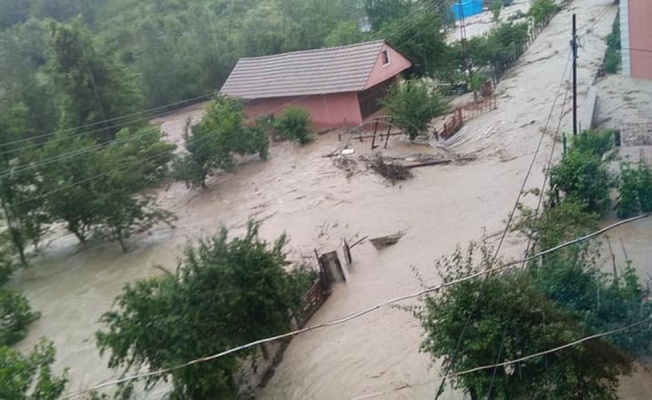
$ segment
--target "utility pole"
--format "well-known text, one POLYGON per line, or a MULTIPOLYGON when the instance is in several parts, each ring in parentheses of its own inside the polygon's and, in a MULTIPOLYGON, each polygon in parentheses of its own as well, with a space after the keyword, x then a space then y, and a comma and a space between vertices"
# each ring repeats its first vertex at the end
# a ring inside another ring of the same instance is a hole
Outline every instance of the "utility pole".
POLYGON ((464 61, 464 72, 467 88, 468 91, 470 88, 472 79, 471 74, 471 67, 469 61, 468 54, 467 39, 466 26, 463 5, 462 0, 459 0, 458 7, 459 5, 459 10, 460 18, 459 22, 460 26, 460 40, 462 49, 462 53, 464 61))
POLYGON ((571 45, 572 49, 573 65, 572 67, 573 69, 572 73, 573 85, 573 135, 577 135, 578 131, 577 110, 577 54, 578 46, 577 40, 576 19, 576 14, 572 14, 572 38, 571 45))

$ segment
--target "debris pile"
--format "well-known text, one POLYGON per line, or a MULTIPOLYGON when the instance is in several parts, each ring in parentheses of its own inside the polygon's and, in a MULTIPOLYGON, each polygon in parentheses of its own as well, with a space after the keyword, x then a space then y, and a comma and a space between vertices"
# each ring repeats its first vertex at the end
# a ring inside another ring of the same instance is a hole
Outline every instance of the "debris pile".
POLYGON ((346 177, 349 178, 353 176, 358 170, 358 165, 357 161, 353 158, 341 155, 343 156, 338 156, 333 158, 332 160, 335 167, 340 169, 346 172, 346 177))
POLYGON ((382 176, 393 184, 399 181, 406 180, 413 177, 413 175, 409 169, 391 159, 387 159, 380 154, 377 154, 367 161, 369 168, 382 176))

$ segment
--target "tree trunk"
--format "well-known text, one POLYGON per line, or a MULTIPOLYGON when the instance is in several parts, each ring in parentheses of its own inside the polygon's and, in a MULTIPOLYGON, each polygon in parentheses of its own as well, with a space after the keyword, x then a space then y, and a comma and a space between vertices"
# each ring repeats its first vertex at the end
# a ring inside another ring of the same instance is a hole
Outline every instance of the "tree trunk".
POLYGON ((27 265, 27 261, 25 253, 25 248, 23 240, 22 235, 19 229, 13 226, 13 216, 6 202, 2 200, 2 207, 4 212, 10 235, 11 241, 17 252, 19 256, 20 260, 23 265, 27 265))
POLYGON ((269 358, 269 351, 266 346, 265 344, 261 344, 260 347, 264 360, 268 360, 269 358))
POLYGON ((69 230, 76 236, 80 243, 84 244, 87 240, 86 236, 78 229, 73 229, 69 227, 69 230))
POLYGON ((10 227, 9 229, 13 244, 18 253, 21 263, 26 266, 28 264, 25 253, 25 248, 22 236, 20 232, 17 228, 10 227))
POLYGON ((123 253, 127 253, 128 251, 128 249, 125 243, 124 238, 124 237, 121 230, 118 230, 116 234, 116 236, 123 252, 123 253))

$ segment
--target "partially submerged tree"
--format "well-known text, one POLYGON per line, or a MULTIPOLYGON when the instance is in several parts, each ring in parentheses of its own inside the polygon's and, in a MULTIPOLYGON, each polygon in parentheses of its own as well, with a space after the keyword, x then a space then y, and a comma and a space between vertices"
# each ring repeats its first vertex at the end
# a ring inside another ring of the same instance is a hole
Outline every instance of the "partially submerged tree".
POLYGON ((206 187, 206 178, 214 171, 218 169, 229 171, 235 168, 234 155, 258 154, 264 160, 268 154, 269 139, 263 130, 245 127, 243 123, 243 115, 242 104, 226 97, 218 97, 209 108, 199 124, 190 127, 189 121, 186 127, 184 139, 186 153, 177 160, 174 166, 174 174, 177 179, 185 181, 188 187, 206 187))
POLYGON ((432 119, 442 115, 448 111, 449 107, 444 98, 430 86, 421 80, 413 79, 395 85, 391 87, 387 96, 382 103, 388 110, 393 119, 394 123, 403 129, 412 140, 426 131, 432 119))
POLYGON ((60 375, 55 375, 52 371, 52 365, 55 359, 55 349, 51 342, 41 341, 26 356, 17 351, 5 346, 0 346, 0 398, 5 399, 38 400, 55 400, 60 399, 67 383, 67 371, 60 375))
POLYGON ((47 229, 46 225, 49 219, 43 208, 43 199, 38 196, 37 190, 40 179, 31 167, 27 152, 20 147, 20 138, 27 134, 28 110, 22 104, 11 108, 6 114, 0 114, 0 176, 0 208, 7 227, 6 233, 22 263, 27 265, 26 250, 30 244, 38 246, 47 229))
POLYGON ((2 241, 0 248, 0 348, 4 346, 10 346, 24 339, 27 334, 27 330, 29 325, 40 317, 40 313, 33 311, 30 306, 26 298, 18 292, 3 287, 8 281, 12 274, 17 270, 18 266, 12 261, 13 257, 5 247, 5 243, 2 241))
MULTIPOLYGON (((154 370, 168 367, 267 336, 279 334, 290 329, 290 312, 298 312, 301 296, 305 290, 303 280, 285 270, 287 262, 284 252, 285 235, 271 245, 258 237, 259 224, 250 222, 243 237, 229 239, 225 228, 212 238, 200 241, 197 245, 187 247, 175 272, 127 285, 117 301, 118 309, 104 314, 102 321, 106 329, 97 333, 97 342, 101 353, 110 352, 109 367, 123 369, 124 373, 132 369, 148 368, 154 370)), ((174 398, 231 398, 236 390, 231 376, 237 369, 236 355, 222 358, 176 370, 164 375, 153 375, 147 379, 147 388, 170 376, 174 385, 173 394, 174 398)))

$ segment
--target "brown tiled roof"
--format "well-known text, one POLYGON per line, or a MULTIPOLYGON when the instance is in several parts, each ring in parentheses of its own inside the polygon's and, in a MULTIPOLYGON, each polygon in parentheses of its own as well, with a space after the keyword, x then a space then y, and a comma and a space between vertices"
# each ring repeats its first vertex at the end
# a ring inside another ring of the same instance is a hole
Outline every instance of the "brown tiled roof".
POLYGON ((384 43, 383 40, 369 42, 339 47, 293 52, 254 58, 241 58, 222 87, 220 93, 229 96, 248 99, 349 92, 363 90, 384 43))

